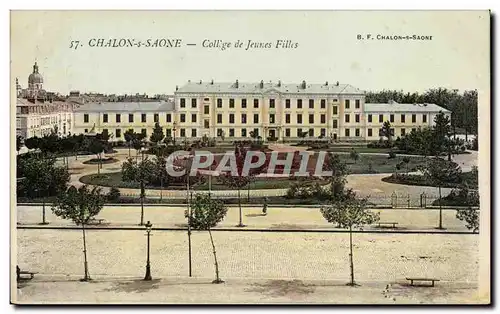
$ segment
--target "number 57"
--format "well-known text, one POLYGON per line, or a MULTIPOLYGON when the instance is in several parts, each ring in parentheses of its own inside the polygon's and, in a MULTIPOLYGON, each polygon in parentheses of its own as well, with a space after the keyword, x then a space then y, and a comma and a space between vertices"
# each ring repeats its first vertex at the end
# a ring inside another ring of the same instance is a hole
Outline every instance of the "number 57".
POLYGON ((70 48, 74 48, 76 50, 79 46, 79 41, 71 41, 69 49, 70 48))

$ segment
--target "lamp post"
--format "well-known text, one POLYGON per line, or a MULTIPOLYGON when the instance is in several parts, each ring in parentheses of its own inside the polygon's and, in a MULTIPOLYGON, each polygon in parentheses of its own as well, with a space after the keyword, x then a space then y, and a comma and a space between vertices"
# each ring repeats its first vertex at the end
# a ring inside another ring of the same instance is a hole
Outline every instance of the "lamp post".
POLYGON ((146 233, 147 239, 147 256, 146 269, 146 273, 144 279, 146 281, 151 281, 152 279, 150 265, 150 234, 152 229, 152 225, 150 221, 147 221, 146 226, 145 224, 147 235, 146 233))
POLYGON ((188 243, 189 267, 189 277, 192 277, 192 254, 191 235, 191 217, 192 213, 191 209, 192 197, 192 192, 190 192, 190 197, 188 200, 188 243))
POLYGON ((141 212, 140 225, 144 225, 144 199, 145 195, 144 178, 144 163, 143 165, 144 159, 144 155, 145 149, 143 146, 141 149, 142 159, 142 161, 140 169, 140 196, 141 212))
POLYGON ((177 123, 175 122, 173 122, 173 144, 175 147, 176 143, 176 129, 177 131, 176 127, 177 123))

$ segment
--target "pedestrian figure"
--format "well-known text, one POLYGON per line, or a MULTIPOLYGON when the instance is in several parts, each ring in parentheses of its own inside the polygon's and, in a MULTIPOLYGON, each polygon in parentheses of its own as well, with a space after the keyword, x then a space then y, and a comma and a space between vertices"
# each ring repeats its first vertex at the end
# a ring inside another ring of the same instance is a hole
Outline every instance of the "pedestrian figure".
POLYGON ((267 202, 268 200, 266 196, 264 199, 264 202, 262 212, 263 215, 267 215, 267 205, 268 207, 267 202))

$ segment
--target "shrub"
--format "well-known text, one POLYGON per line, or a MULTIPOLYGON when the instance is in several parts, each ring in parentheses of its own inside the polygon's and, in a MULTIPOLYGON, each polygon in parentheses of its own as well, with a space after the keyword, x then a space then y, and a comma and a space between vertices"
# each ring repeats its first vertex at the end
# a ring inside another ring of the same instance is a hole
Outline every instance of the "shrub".
POLYGON ((111 187, 109 191, 106 196, 106 199, 111 202, 118 202, 120 198, 121 194, 119 189, 115 187, 111 187))
POLYGON ((388 159, 392 159, 396 158, 396 153, 394 151, 390 151, 388 154, 388 159))

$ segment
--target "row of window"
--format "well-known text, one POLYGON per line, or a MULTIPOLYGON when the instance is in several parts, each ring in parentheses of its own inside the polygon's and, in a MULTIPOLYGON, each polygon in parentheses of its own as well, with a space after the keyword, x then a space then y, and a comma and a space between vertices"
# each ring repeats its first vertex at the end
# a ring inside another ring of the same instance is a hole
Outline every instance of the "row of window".
MULTIPOLYGON (((102 116, 103 120, 102 122, 104 123, 108 123, 109 121, 109 115, 107 114, 103 114, 102 116)), ((141 122, 143 123, 147 123, 147 115, 143 113, 142 115, 141 113, 141 122)), ((134 114, 128 114, 128 122, 133 124, 134 120, 134 114)), ((159 119, 159 115, 160 114, 156 113, 153 116, 153 120, 156 124, 156 122, 160 122, 159 119)), ((121 114, 115 114, 115 122, 120 123, 121 121, 121 114)), ((166 122, 172 122, 172 114, 168 113, 167 115, 166 113, 166 122)), ((89 123, 89 116, 88 114, 84 114, 84 123, 89 123)))
MULTIPOLYGON (((405 114, 401 114, 400 119, 401 123, 406 123, 406 116, 405 114)), ((378 122, 381 123, 385 122, 384 121, 384 116, 383 114, 379 114, 378 122)), ((412 114, 411 117, 412 123, 416 123, 417 117, 417 115, 416 114, 412 114)), ((422 114, 422 121, 423 123, 427 123, 427 114, 422 114)), ((390 122, 393 123, 395 119, 395 115, 394 114, 390 114, 389 119, 390 122)), ((368 123, 372 123, 373 122, 373 118, 372 114, 368 114, 368 123)))
MULTIPOLYGON (((296 108, 301 109, 303 105, 303 99, 296 99, 296 108)), ((308 106, 311 110, 315 108, 315 99, 309 99, 308 106)), ((269 108, 274 109, 276 106, 276 100, 272 98, 269 101, 269 108)), ((223 99, 221 98, 216 99, 217 108, 223 108, 223 99)), ((235 108, 235 99, 230 98, 228 104, 229 108, 235 108)), ((325 110, 326 106, 326 99, 320 99, 320 108, 325 110)), ((180 108, 186 108, 186 99, 181 97, 180 102, 180 108)), ((192 97, 191 102, 191 108, 197 108, 197 99, 192 97)), ((243 98, 241 101, 241 108, 247 108, 247 99, 243 98)), ((255 98, 253 101, 253 108, 259 108, 259 99, 255 98)), ((285 108, 291 108, 291 99, 285 99, 285 108)), ((355 108, 358 109, 360 108, 360 100, 356 98, 355 103, 355 108)), ((350 100, 345 100, 345 108, 350 110, 350 100)), ((334 98, 333 102, 337 102, 338 100, 334 98)), ((208 106, 205 106, 205 111, 207 111, 208 106)), ((205 97, 205 101, 209 101, 209 99, 205 97)))

